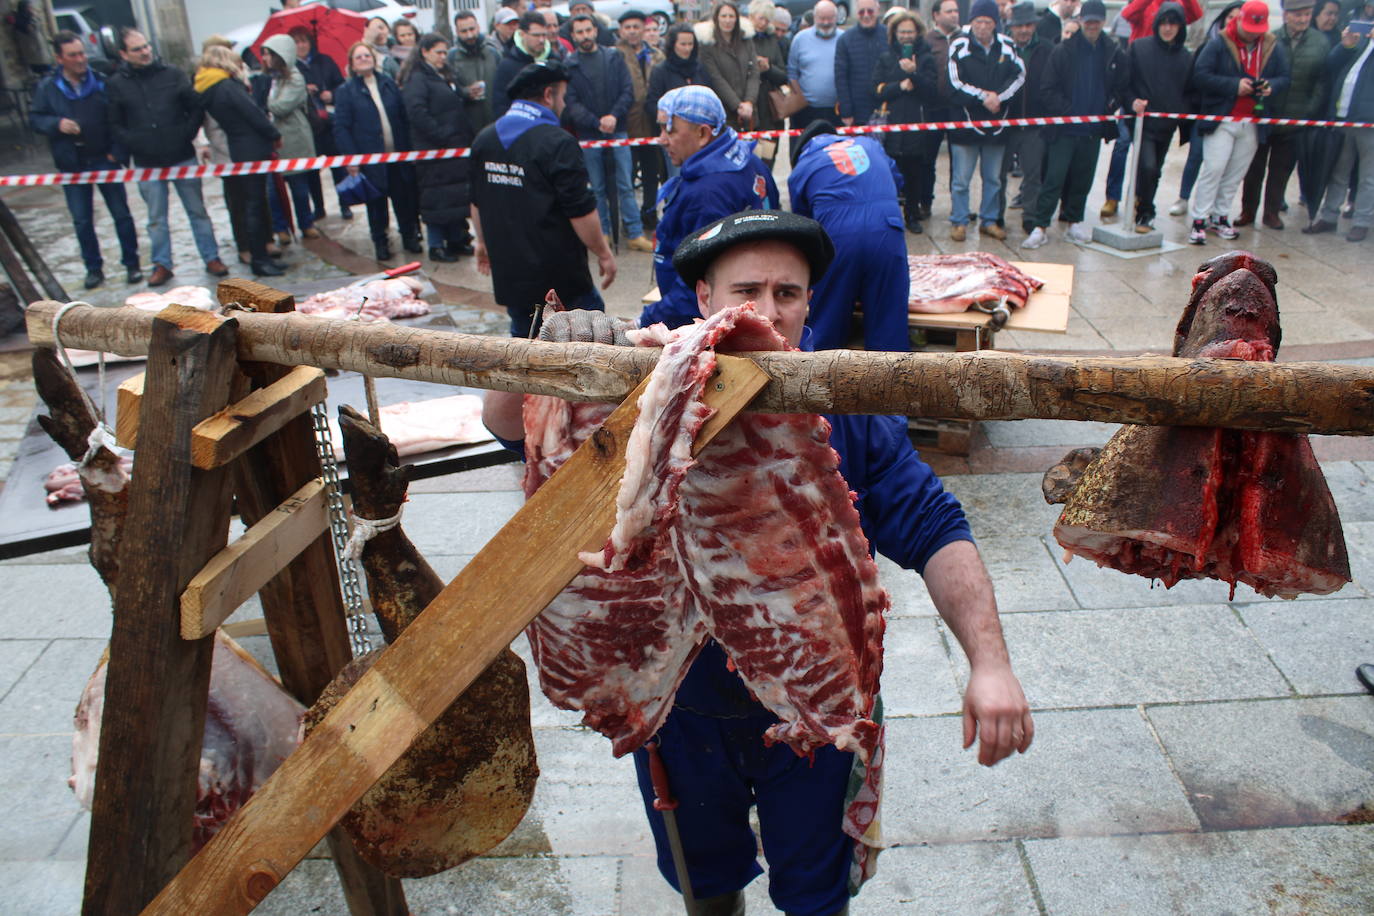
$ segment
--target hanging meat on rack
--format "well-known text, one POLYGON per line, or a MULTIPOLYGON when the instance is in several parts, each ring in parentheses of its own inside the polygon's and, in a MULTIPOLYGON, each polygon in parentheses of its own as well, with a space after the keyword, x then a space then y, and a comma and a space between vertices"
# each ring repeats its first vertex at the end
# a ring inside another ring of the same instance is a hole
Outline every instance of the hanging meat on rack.
MULTIPOLYGON (((1244 582, 1265 597, 1334 593, 1351 579, 1339 514, 1306 436, 1244 430, 1123 425, 1081 474, 1053 531, 1067 552, 1122 571, 1160 580, 1168 588, 1184 578, 1215 578, 1232 584, 1244 582)), ((1193 281, 1192 294, 1175 334, 1174 356, 1273 361, 1281 339, 1274 267, 1246 252, 1232 252, 1204 263, 1193 281)), ((1071 456, 1046 474, 1045 494, 1067 491, 1063 478, 1076 475, 1084 456, 1071 456)))
MULTIPOLYGON (((451 868, 496 846, 519 824, 530 804, 538 774, 530 720, 529 696, 524 663, 507 648, 372 786, 341 820, 363 858, 394 877, 424 877, 451 868)), ((361 556, 372 604, 388 644, 439 594, 444 584, 397 524, 367 540, 361 556)), ((401 465, 391 442, 357 412, 342 406, 339 419, 353 490, 353 511, 362 518, 380 520, 398 516, 406 497, 411 467, 401 465)), ((383 650, 378 649, 347 664, 306 715, 307 732, 317 726, 343 695, 363 676, 383 650)))

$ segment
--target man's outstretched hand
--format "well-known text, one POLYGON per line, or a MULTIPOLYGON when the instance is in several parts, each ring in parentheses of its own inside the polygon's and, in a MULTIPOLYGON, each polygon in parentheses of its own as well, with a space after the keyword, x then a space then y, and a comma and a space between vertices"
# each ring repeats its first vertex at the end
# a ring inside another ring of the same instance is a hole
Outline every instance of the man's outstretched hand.
POLYGON ((1034 738, 1034 727, 1029 707, 1019 682, 1008 666, 994 666, 973 670, 965 693, 963 720, 965 750, 981 735, 978 758, 980 764, 991 767, 1014 752, 1025 753, 1034 738))

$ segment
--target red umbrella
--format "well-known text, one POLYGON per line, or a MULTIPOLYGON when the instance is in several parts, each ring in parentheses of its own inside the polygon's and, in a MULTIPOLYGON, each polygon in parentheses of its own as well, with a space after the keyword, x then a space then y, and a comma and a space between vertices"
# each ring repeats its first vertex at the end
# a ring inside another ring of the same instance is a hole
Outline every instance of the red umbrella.
POLYGON ((323 3, 312 3, 300 7, 280 11, 271 15, 252 46, 253 53, 261 60, 261 44, 272 35, 285 34, 298 27, 306 29, 314 38, 317 51, 333 59, 343 73, 348 73, 347 53, 350 46, 362 39, 367 17, 352 11, 332 8, 323 3))

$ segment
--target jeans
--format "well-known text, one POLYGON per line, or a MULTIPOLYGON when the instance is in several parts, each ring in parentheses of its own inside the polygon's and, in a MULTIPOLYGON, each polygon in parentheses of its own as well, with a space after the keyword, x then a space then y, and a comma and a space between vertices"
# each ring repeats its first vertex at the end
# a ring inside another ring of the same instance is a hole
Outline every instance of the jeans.
POLYGON ((1106 183, 1106 199, 1121 201, 1126 166, 1131 145, 1133 141, 1133 127, 1128 129, 1126 120, 1118 120, 1117 125, 1117 136, 1112 153, 1106 183))
POLYGON ((1203 138, 1199 136, 1195 124, 1189 145, 1189 152, 1181 178, 1179 198, 1186 201, 1190 198, 1202 164, 1203 156, 1203 138))
MULTIPOLYGON (((511 337, 520 338, 536 338, 542 324, 542 313, 539 313, 538 323, 536 323, 536 305, 523 305, 521 306, 507 306, 510 322, 511 337)), ((605 311, 605 304, 598 290, 593 286, 590 292, 567 300, 564 306, 569 310, 586 310, 605 311)))
MULTIPOLYGON (((642 219, 634 195, 632 181, 632 160, 631 149, 626 146, 601 149, 583 149, 584 159, 596 198, 603 235, 611 235, 611 223, 605 177, 605 159, 609 156, 613 162, 616 179, 617 205, 621 221, 629 238, 636 238, 643 235, 642 219)), ((628 136, 624 131, 613 134, 614 139, 623 139, 628 136)))
MULTIPOLYGON (((139 182, 139 189, 148 211, 147 231, 151 248, 152 264, 171 270, 173 266, 171 237, 168 222, 168 180, 152 180, 139 182)), ((205 208, 199 177, 172 181, 190 222, 193 236, 198 252, 205 263, 218 259, 219 254, 212 223, 205 208)), ((199 164, 194 158, 178 163, 174 167, 193 167, 199 164)))
MULTIPOLYGON (((310 175, 318 173, 295 173, 285 176, 285 183, 290 195, 298 229, 302 231, 312 227, 315 221, 310 192, 310 175)), ((288 231, 288 222, 282 199, 273 182, 269 197, 273 230, 280 233, 288 231)))
MULTIPOLYGON (((67 206, 72 218, 84 265, 88 272, 101 272, 103 260, 94 224, 94 185, 63 185, 67 206)), ((121 261, 126 268, 134 269, 139 266, 138 246, 135 227, 127 202, 126 192, 122 184, 109 183, 97 185, 114 222, 121 251, 121 261)), ((112 163, 102 157, 83 157, 76 171, 95 170, 113 167, 112 163)))
POLYGON ((1341 141, 1340 150, 1328 183, 1319 219, 1338 225, 1340 208, 1345 201, 1349 188, 1352 169, 1357 158, 1359 162, 1353 221, 1355 227, 1374 228, 1374 129, 1342 129, 1336 135, 1341 141))
POLYGON ((1001 189, 1001 167, 1006 145, 1001 142, 986 142, 978 144, 951 143, 951 186, 952 206, 950 220, 953 225, 966 225, 969 221, 970 184, 975 165, 979 165, 981 182, 981 200, 978 215, 983 223, 995 223, 999 216, 999 197, 1001 189))
POLYGON ((1202 165, 1190 203, 1190 218, 1195 221, 1210 217, 1229 218, 1232 200, 1251 162, 1258 144, 1256 125, 1247 123, 1220 123, 1216 130, 1202 139, 1203 157, 1202 165))

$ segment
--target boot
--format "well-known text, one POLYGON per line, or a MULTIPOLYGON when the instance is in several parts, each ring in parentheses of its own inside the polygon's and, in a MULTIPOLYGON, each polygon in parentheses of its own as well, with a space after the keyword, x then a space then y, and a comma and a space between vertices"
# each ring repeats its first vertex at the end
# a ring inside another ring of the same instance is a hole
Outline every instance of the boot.
POLYGON ((430 260, 445 263, 452 263, 458 261, 458 256, 450 253, 443 247, 430 247, 428 254, 430 260))
POLYGON ((1253 209, 1243 207, 1240 216, 1231 224, 1235 227, 1244 227, 1254 224, 1255 213, 1253 209))
POLYGON ((695 900, 696 905, 693 911, 694 916, 745 916, 745 899, 742 890, 713 897, 695 900))
POLYGON ((402 240, 402 244, 405 251, 414 254, 422 253, 423 249, 419 235, 403 235, 402 240))
POLYGON ((374 251, 375 259, 379 261, 385 261, 390 260, 393 256, 389 243, 389 239, 385 238, 374 239, 374 251))
POLYGON ((277 263, 265 257, 260 259, 253 259, 250 265, 251 272, 256 276, 260 277, 264 276, 273 277, 285 275, 285 269, 277 263))

